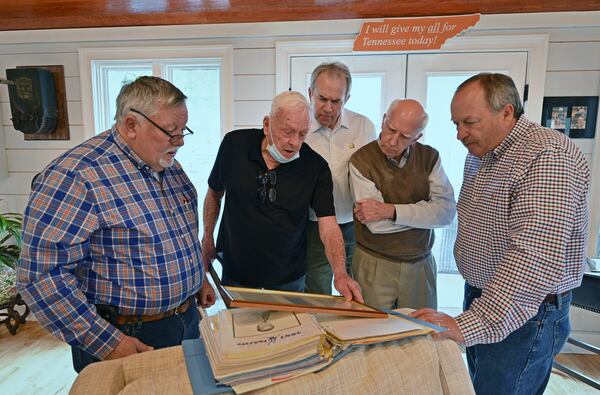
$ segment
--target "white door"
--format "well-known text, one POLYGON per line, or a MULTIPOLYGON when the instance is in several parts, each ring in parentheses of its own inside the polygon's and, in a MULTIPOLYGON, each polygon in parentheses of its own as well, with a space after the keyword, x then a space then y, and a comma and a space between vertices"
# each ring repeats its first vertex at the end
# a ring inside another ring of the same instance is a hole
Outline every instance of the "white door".
POLYGON ((391 101, 397 98, 403 98, 405 90, 406 55, 339 55, 335 56, 299 56, 291 58, 290 63, 291 89, 301 92, 307 96, 310 82, 310 76, 315 67, 324 62, 340 61, 347 65, 351 72, 352 78, 351 96, 345 107, 368 117, 378 128, 381 123, 381 119, 391 101))
MULTIPOLYGON (((456 199, 461 189, 464 163, 467 152, 466 148, 456 139, 456 129, 451 121, 450 104, 453 95, 458 85, 471 76, 481 72, 499 72, 510 75, 515 82, 522 100, 526 80, 527 52, 506 52, 504 53, 463 53, 441 54, 417 54, 408 56, 406 92, 406 97, 418 100, 424 105, 429 115, 428 125, 423 135, 422 142, 434 147, 439 151, 443 166, 455 190, 456 199)), ((457 228, 457 218, 452 224, 444 228, 436 230, 436 239, 433 250, 438 269, 438 308, 452 314, 458 313, 461 309, 463 297, 463 280, 457 273, 453 252, 457 228)))
MULTIPOLYGON (((391 101, 397 98, 411 98, 419 100, 425 106, 430 118, 421 141, 434 147, 440 152, 444 168, 455 190, 456 199, 462 184, 462 175, 466 150, 456 138, 455 128, 450 119, 450 101, 457 86, 467 78, 480 72, 499 72, 507 74, 513 78, 522 97, 525 85, 528 53, 524 51, 508 51, 504 52, 464 52, 429 54, 387 55, 368 55, 296 56, 290 57, 290 72, 291 88, 306 94, 311 72, 319 64, 325 61, 339 60, 347 64, 353 74, 353 86, 347 108, 369 116, 379 130, 382 115, 391 101)), ((433 252, 438 265, 438 308, 451 314, 455 314, 461 311, 463 295, 463 280, 457 273, 452 251, 456 235, 456 221, 450 226, 436 230, 436 240, 433 252)))

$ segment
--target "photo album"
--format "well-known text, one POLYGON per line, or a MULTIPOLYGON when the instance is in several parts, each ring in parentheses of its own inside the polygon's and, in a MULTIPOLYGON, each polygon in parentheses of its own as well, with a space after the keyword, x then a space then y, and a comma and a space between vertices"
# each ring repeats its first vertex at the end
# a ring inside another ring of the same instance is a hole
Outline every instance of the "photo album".
POLYGON ((339 297, 329 296, 320 301, 322 295, 300 294, 289 292, 224 287, 231 298, 230 302, 244 300, 242 304, 254 306, 226 309, 208 317, 204 312, 200 326, 202 339, 184 342, 184 349, 192 386, 202 393, 217 393, 229 387, 236 393, 244 393, 321 370, 358 346, 379 343, 438 332, 443 329, 395 311, 387 313, 356 302, 338 305, 332 301, 341 301, 339 297), (202 369, 212 371, 212 377, 205 377, 205 382, 199 384, 202 369), (365 311, 372 315, 361 316, 365 311))

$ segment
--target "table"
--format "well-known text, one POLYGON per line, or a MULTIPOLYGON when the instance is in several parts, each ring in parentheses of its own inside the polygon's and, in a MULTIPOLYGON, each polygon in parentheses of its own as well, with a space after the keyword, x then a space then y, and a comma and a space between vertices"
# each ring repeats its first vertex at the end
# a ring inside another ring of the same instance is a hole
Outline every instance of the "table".
MULTIPOLYGON (((313 394, 379 394, 417 393, 421 395, 456 394, 475 394, 458 346, 451 340, 433 341, 430 336, 419 336, 386 343, 358 348, 322 371, 270 386, 251 393, 264 395, 313 394)), ((99 395, 156 393, 193 394, 181 345, 134 355, 121 359, 91 364, 80 373, 71 389, 71 395, 99 395)))

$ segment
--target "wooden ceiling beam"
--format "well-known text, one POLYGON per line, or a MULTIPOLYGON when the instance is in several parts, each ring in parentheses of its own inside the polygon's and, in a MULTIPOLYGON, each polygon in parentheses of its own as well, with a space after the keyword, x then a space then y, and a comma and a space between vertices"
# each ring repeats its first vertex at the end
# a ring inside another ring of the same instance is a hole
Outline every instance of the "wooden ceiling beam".
POLYGON ((453 15, 474 13, 491 14, 574 11, 600 11, 599 0, 579 0, 575 2, 560 0, 448 0, 442 1, 434 0, 298 0, 136 0, 14 0, 3 3, 0 13, 0 30, 20 30, 136 26, 262 22, 381 18, 453 15))

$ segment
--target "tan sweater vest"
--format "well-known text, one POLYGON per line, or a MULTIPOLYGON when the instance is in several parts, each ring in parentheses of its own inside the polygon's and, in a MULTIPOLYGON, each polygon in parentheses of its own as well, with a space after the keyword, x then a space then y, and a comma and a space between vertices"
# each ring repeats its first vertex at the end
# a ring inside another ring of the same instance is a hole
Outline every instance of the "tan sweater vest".
MULTIPOLYGON (((387 159, 378 146, 378 141, 373 141, 356 152, 351 158, 351 162, 362 175, 373 182, 382 195, 385 202, 395 204, 411 204, 430 199, 429 176, 440 154, 432 147, 418 143, 411 145, 409 156, 404 166, 400 168, 387 159)), ((429 254, 433 245, 434 239, 433 230, 413 228, 405 231, 387 234, 374 234, 354 216, 354 220, 357 244, 366 251, 374 255, 385 259, 403 261, 410 261, 417 260, 429 254)))

